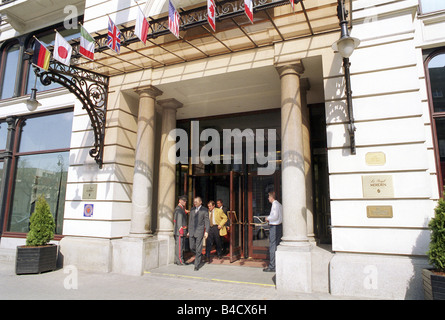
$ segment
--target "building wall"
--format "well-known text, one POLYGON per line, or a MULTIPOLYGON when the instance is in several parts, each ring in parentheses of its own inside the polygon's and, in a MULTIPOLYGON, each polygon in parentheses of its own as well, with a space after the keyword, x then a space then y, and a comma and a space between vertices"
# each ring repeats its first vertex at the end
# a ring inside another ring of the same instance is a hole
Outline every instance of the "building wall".
POLYGON ((417 1, 381 1, 377 3, 366 1, 353 1, 353 36, 360 38, 361 44, 351 57, 351 76, 356 133, 357 153, 354 157, 345 148, 341 133, 345 131, 344 113, 334 111, 342 108, 342 104, 327 97, 329 165, 330 177, 333 249, 337 253, 331 263, 331 289, 333 293, 395 298, 423 298, 420 269, 425 266, 429 240, 428 220, 434 215, 435 201, 438 197, 436 170, 431 154, 432 144, 429 111, 426 105, 426 94, 421 50, 417 47, 416 34, 417 1), (393 183, 391 194, 366 194, 366 182, 362 178, 382 176, 391 178, 393 183), (390 206, 394 215, 390 218, 367 218, 368 206, 390 206), (373 153, 383 154, 386 159, 375 162, 365 158, 373 153), (341 271, 349 270, 349 276, 341 276, 341 271), (329 117, 330 112, 336 116, 329 117))

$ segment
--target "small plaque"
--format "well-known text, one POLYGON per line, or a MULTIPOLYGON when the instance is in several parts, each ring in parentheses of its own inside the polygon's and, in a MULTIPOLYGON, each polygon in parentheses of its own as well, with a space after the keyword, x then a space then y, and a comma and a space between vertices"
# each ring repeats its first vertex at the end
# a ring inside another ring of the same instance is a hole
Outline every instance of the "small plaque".
POLYGON ((367 165, 372 166, 380 166, 385 165, 386 161, 386 157, 385 153, 381 152, 367 152, 365 156, 365 161, 367 165))
POLYGON ((367 206, 367 217, 370 218, 393 218, 393 210, 392 206, 367 206))
POLYGON ((83 190, 82 199, 85 200, 95 200, 97 196, 97 184, 84 184, 83 186, 83 190))
POLYGON ((362 176, 363 196, 365 198, 393 198, 394 196, 393 180, 391 175, 374 175, 370 176, 362 176))

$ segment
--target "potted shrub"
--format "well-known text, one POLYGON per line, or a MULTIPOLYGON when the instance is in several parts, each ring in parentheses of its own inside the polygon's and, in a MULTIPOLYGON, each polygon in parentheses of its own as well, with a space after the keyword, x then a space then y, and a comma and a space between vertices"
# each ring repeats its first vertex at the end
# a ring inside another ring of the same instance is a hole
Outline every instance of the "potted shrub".
POLYGON ((425 299, 432 300, 445 300, 445 201, 441 197, 435 209, 435 216, 429 223, 429 227, 431 231, 431 239, 428 252, 427 253, 429 262, 435 269, 423 269, 424 293, 425 299))
POLYGON ((57 245, 49 244, 49 241, 54 238, 54 234, 55 224, 54 219, 50 211, 49 205, 43 196, 40 196, 36 203, 35 210, 32 214, 30 220, 30 231, 28 232, 25 246, 18 246, 16 254, 16 274, 31 274, 39 273, 56 269, 57 255, 57 245))

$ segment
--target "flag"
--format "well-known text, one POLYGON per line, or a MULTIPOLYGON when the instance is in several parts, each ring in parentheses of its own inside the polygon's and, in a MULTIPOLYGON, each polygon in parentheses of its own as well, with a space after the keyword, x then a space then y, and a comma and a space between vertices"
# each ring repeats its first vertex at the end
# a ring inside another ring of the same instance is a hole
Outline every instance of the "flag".
POLYGON ((180 17, 178 13, 173 5, 171 1, 169 1, 169 29, 178 39, 179 37, 179 33, 180 17))
POLYGON ((38 67, 48 71, 50 59, 50 51, 37 39, 35 39, 33 58, 33 59, 32 63, 38 67))
POLYGON ((244 0, 244 4, 245 12, 247 16, 251 22, 252 24, 253 22, 253 0, 244 0))
POLYGON ((70 62, 72 53, 72 48, 70 44, 56 31, 55 44, 54 46, 53 57, 60 62, 68 66, 70 66, 70 62))
POLYGON ((149 24, 146 18, 140 8, 138 6, 138 13, 136 21, 134 34, 145 44, 146 44, 147 37, 149 28, 149 24))
POLYGON ((290 0, 290 3, 293 10, 294 10, 294 0, 290 0))
POLYGON ((121 38, 120 40, 121 35, 120 31, 111 19, 109 17, 108 28, 107 46, 119 54, 120 52, 121 38))
POLYGON ((81 31, 80 46, 79 53, 85 57, 89 59, 94 60, 95 45, 95 41, 93 37, 87 32, 85 28, 81 25, 81 31))
POLYGON ((216 31, 216 20, 215 13, 216 9, 215 2, 214 0, 207 0, 207 12, 208 14, 207 19, 214 32, 216 31))

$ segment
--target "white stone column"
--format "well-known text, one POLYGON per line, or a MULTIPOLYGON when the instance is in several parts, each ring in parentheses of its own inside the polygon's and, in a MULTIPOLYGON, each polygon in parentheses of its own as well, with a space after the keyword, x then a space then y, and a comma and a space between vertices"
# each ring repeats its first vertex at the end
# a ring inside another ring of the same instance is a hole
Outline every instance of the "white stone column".
POLYGON ((155 107, 156 97, 162 94, 162 91, 152 86, 147 86, 134 89, 139 95, 138 123, 133 182, 132 203, 132 212, 130 230, 129 236, 112 241, 112 270, 114 272, 132 275, 143 275, 145 271, 159 266, 159 242, 152 235, 151 224, 152 218, 153 188, 154 184, 153 182, 155 133, 156 112, 155 107))
POLYGON ((130 236, 135 237, 146 237, 152 234, 151 226, 153 195, 153 191, 154 181, 153 183, 155 132, 155 101, 156 97, 162 94, 162 91, 152 86, 138 88, 135 90, 139 95, 138 127, 133 182, 132 205, 132 215, 130 232, 130 236))
POLYGON ((157 206, 158 210, 157 221, 157 236, 160 241, 160 251, 167 253, 163 256, 167 259, 160 261, 160 265, 173 263, 174 259, 173 219, 173 214, 176 204, 175 197, 176 175, 176 164, 171 162, 168 156, 169 150, 175 146, 175 141, 169 138, 170 132, 176 128, 176 115, 177 109, 183 106, 180 102, 174 99, 166 99, 157 102, 162 108, 161 146, 160 151, 159 176, 158 189, 158 202, 157 206))
POLYGON ((300 76, 305 70, 301 62, 277 66, 281 81, 281 128, 282 182, 283 228, 283 237, 276 254, 276 272, 277 288, 298 292, 311 292, 311 246, 308 240, 307 233, 306 210, 306 185, 302 120, 300 76))

